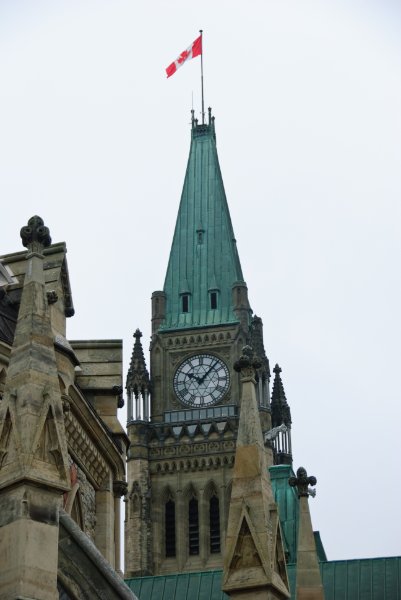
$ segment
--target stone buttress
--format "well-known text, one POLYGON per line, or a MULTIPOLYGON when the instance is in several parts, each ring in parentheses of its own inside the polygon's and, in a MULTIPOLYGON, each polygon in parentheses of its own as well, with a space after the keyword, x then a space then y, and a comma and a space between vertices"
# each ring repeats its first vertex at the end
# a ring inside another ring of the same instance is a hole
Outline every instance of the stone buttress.
POLYGON ((281 531, 277 506, 274 502, 256 399, 256 369, 260 367, 260 361, 255 357, 251 348, 247 345, 243 350, 243 354, 235 365, 235 369, 240 373, 242 384, 241 406, 236 447, 235 460, 224 557, 223 576, 223 589, 231 598, 245 600, 282 600, 290 596, 281 531))
POLYGON ((0 405, 0 554, 2 562, 0 572, 0 599, 33 598, 52 600, 57 599, 57 572, 59 511, 62 494, 70 490, 70 479, 62 400, 59 386, 52 329, 50 321, 49 302, 45 288, 43 265, 43 249, 51 243, 49 232, 39 217, 32 217, 21 231, 22 243, 29 249, 26 258, 28 263, 5 386, 3 399, 0 405))

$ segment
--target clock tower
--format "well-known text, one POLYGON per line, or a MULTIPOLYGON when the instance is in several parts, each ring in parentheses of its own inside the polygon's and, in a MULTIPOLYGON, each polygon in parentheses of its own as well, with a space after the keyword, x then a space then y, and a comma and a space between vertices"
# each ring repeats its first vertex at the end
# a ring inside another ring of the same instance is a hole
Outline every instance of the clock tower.
MULTIPOLYGON (((135 343, 127 379, 128 411, 128 433, 131 444, 128 455, 128 476, 129 488, 126 505, 125 565, 127 577, 142 575, 200 571, 221 568, 238 425, 241 384, 240 377, 233 367, 246 343, 252 346, 262 365, 258 368, 257 399, 262 431, 271 429, 269 390, 270 370, 263 343, 262 320, 252 314, 238 253, 218 160, 214 119, 209 108, 208 124, 199 124, 192 114, 191 146, 178 215, 163 290, 152 293, 152 335, 150 353, 150 377, 147 371, 138 329, 134 334, 135 343)), ((272 451, 266 448, 268 463, 273 463, 272 451)))

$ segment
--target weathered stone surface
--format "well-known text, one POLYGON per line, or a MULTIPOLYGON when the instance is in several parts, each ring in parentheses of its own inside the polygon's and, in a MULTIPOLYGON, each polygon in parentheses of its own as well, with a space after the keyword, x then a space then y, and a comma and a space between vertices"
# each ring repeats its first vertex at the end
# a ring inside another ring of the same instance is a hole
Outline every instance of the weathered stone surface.
POLYGON ((67 514, 62 511, 60 517, 60 532, 58 545, 59 551, 58 557, 59 565, 58 576, 64 589, 74 597, 84 600, 138 600, 134 593, 129 589, 121 578, 111 567, 88 537, 79 528, 67 514))
MULTIPOLYGON (((135 598, 97 551, 89 552, 90 560, 80 562, 79 551, 70 565, 68 586, 58 550, 60 508, 65 502, 82 531, 78 546, 83 547, 93 538, 113 566, 119 567, 119 498, 115 497, 114 482, 122 483, 125 478, 124 465, 126 436, 117 420, 117 407, 121 393, 122 341, 80 342, 77 347, 85 348, 88 356, 93 349, 95 357, 91 378, 95 379, 94 389, 99 390, 99 413, 104 411, 108 427, 93 407, 98 399, 88 390, 83 391, 76 384, 78 358, 65 336, 65 320, 73 311, 63 243, 42 250, 40 236, 26 242, 36 244, 30 251, 1 257, 16 276, 11 284, 15 311, 14 327, 9 336, 10 343, 0 342, 0 471, 0 600, 13 600, 20 598, 58 600, 57 578, 67 583, 61 588, 73 598, 135 598), (76 473, 70 490, 70 468, 73 464, 76 473), (80 588, 80 578, 97 584, 80 588), (77 577, 75 594, 72 583, 74 572, 77 577)), ((69 549, 74 549, 73 535, 70 531, 64 538, 69 549)))
POLYGON ((281 600, 289 597, 289 591, 278 515, 271 488, 256 397, 254 373, 256 362, 251 356, 250 348, 246 349, 234 367, 241 372, 242 386, 241 410, 239 423, 235 461, 224 558, 223 589, 231 597, 245 600, 264 599, 281 600))
POLYGON ((40 598, 44 600, 54 600, 57 596, 57 560, 58 512, 62 493, 70 489, 70 480, 62 400, 59 385, 49 306, 46 292, 42 251, 50 242, 49 232, 39 217, 33 217, 21 231, 21 235, 29 250, 21 300, 0 410, 0 504, 3 508, 3 520, 0 532, 0 598, 40 598))
POLYGON ((297 568, 296 591, 298 600, 324 600, 324 589, 322 583, 315 542, 309 508, 308 500, 308 496, 300 496, 300 513, 297 556, 297 568))
POLYGON ((11 490, 6 494, 0 494, 0 599, 25 598, 43 598, 43 600, 52 600, 56 599, 58 522, 60 497, 49 491, 31 486, 21 485, 11 490), (48 552, 52 547, 54 552, 48 552))

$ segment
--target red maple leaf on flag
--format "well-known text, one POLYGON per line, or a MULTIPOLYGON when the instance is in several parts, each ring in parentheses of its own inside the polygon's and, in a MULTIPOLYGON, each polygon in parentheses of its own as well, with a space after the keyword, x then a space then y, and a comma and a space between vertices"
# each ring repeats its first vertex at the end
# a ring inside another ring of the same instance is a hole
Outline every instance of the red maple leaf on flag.
POLYGON ((177 60, 178 63, 181 64, 187 60, 189 53, 187 50, 184 50, 180 55, 177 60))
POLYGON ((177 69, 183 65, 186 61, 202 54, 202 33, 187 49, 180 53, 177 59, 166 68, 167 77, 169 77, 175 73, 177 69))

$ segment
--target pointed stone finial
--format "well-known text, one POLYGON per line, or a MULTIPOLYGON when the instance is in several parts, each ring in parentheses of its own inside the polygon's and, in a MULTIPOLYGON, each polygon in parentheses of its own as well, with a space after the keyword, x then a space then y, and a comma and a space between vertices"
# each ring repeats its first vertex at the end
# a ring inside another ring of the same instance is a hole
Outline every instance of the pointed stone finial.
POLYGON ((291 426, 291 412, 287 401, 283 384, 280 374, 281 374, 282 370, 277 363, 276 364, 273 370, 275 377, 273 385, 271 406, 272 416, 272 423, 273 427, 281 425, 283 423, 287 426, 291 426))
POLYGON ((280 374, 282 371, 282 370, 276 362, 275 368, 274 366, 273 372, 277 375, 276 376, 280 374))
POLYGON ((133 335, 135 340, 129 368, 127 376, 127 382, 126 387, 134 392, 135 396, 142 391, 149 390, 150 384, 149 374, 146 367, 146 364, 141 341, 142 333, 137 327, 133 335))
POLYGON ((150 379, 146 364, 141 341, 142 333, 139 329, 136 329, 133 335, 135 339, 130 364, 127 375, 126 383, 126 387, 128 395, 127 411, 128 415, 128 423, 134 419, 134 397, 135 399, 135 420, 147 420, 149 416, 149 405, 148 401, 150 390, 150 379))
POLYGON ((316 485, 317 481, 316 477, 312 476, 308 476, 305 468, 299 467, 297 471, 297 477, 290 477, 289 482, 290 486, 297 487, 298 491, 298 498, 304 497, 308 497, 310 494, 308 487, 309 485, 314 486, 316 485))
POLYGON ((22 227, 20 231, 20 236, 21 236, 23 245, 31 252, 35 252, 42 253, 44 248, 49 246, 51 243, 51 239, 49 229, 45 226, 42 218, 36 215, 28 220, 27 226, 22 227))
POLYGON ((255 371, 261 364, 250 346, 245 346, 239 359, 234 366, 235 370, 240 372, 242 381, 241 406, 236 445, 236 450, 224 556, 223 575, 223 591, 233 599, 250 600, 266 598, 273 600, 283 600, 289 597, 288 584, 281 533, 277 508, 274 502, 272 488, 268 470, 256 393, 255 371))
POLYGON ((292 464, 291 426, 291 412, 286 397, 280 374, 282 370, 277 363, 273 370, 275 376, 273 386, 271 402, 270 406, 271 412, 272 425, 273 429, 279 428, 284 425, 286 429, 277 438, 273 440, 273 446, 275 453, 275 464, 292 464))
POLYGON ((259 358, 261 359, 262 363, 262 369, 266 377, 270 378, 270 371, 269 362, 265 351, 263 339, 263 323, 261 318, 254 314, 251 320, 250 332, 250 336, 251 344, 259 358))

